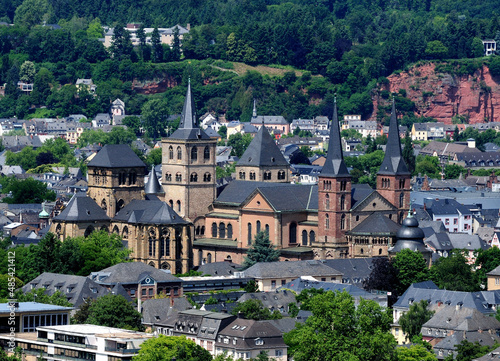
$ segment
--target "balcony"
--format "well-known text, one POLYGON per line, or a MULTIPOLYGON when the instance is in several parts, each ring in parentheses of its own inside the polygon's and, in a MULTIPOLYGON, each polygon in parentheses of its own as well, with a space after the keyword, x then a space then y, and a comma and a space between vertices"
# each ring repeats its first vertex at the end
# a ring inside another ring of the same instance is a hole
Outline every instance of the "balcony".
POLYGON ((105 351, 110 352, 115 352, 125 354, 131 354, 138 353, 139 351, 139 349, 128 349, 112 347, 105 347, 105 351))

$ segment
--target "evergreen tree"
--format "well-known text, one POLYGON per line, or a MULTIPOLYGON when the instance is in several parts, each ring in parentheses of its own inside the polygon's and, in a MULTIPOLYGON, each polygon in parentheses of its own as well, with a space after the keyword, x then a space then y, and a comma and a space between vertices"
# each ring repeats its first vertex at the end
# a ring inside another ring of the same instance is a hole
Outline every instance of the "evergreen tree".
POLYGON ((160 36, 158 29, 158 28, 155 27, 153 31, 151 36, 152 50, 152 61, 156 63, 162 62, 163 58, 163 49, 160 36))
POLYGON ((408 131, 406 133, 404 141, 404 147, 402 153, 405 162, 409 170, 412 175, 415 170, 415 164, 416 164, 411 138, 408 131))
POLYGON ((256 234, 254 241, 251 248, 247 251, 247 255, 244 260, 244 267, 248 268, 258 262, 274 262, 279 261, 280 251, 276 249, 270 242, 268 232, 261 231, 256 234))
POLYGON ((144 60, 148 60, 150 59, 145 59, 145 50, 147 45, 146 42, 146 36, 143 23, 141 25, 137 32, 137 36, 139 40, 139 53, 140 57, 144 62, 144 60))
POLYGON ((172 60, 175 61, 179 61, 181 57, 181 46, 179 34, 179 28, 176 26, 173 32, 172 54, 172 60))

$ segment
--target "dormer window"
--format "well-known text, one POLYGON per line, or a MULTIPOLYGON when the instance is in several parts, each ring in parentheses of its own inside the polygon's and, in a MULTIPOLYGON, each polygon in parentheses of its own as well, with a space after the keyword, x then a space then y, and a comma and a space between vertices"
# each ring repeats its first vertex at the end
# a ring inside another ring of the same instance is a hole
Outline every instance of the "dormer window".
POLYGON ((258 337, 255 341, 255 345, 263 345, 264 343, 263 339, 259 338, 258 337))

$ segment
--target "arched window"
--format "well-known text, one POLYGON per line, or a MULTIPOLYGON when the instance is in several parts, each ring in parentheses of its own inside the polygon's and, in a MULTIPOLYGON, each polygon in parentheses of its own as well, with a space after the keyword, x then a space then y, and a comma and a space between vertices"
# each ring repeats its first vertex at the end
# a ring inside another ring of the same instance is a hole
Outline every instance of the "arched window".
POLYGON ((254 171, 251 171, 249 174, 249 178, 250 180, 254 180, 256 179, 256 175, 254 171))
POLYGON ((126 225, 123 229, 122 234, 122 238, 124 239, 128 239, 128 228, 126 225))
POLYGON ((289 227, 289 235, 290 243, 297 243, 297 224, 298 223, 292 222, 289 227))
POLYGON ((217 238, 217 225, 214 221, 212 224, 212 238, 217 238))
POLYGON ((343 194, 341 195, 340 204, 340 209, 343 210, 345 209, 345 195, 343 194))
POLYGON ((307 246, 308 237, 307 232, 308 231, 304 230, 302 232, 302 244, 303 246, 307 246))
POLYGON ((315 233, 314 231, 310 231, 309 236, 309 242, 311 245, 314 241, 315 243, 315 233))
POLYGON ((176 176, 176 182, 180 182, 182 181, 182 177, 181 173, 177 173, 176 176))
POLYGON ((178 146, 177 149, 177 158, 178 160, 182 160, 182 150, 180 146, 178 146))
POLYGON ((247 228, 247 244, 250 245, 252 244, 252 227, 251 223, 248 223, 247 228))
POLYGON ((84 233, 84 237, 86 237, 90 236, 90 234, 94 231, 94 227, 90 225, 89 225, 86 229, 84 233))
POLYGON ((328 229, 330 228, 330 223, 329 216, 327 213, 325 216, 326 220, 325 218, 325 228, 328 229))
POLYGON ((169 204, 172 209, 173 209, 174 205, 173 204, 173 200, 169 200, 169 204))
POLYGON ((400 179, 399 183, 399 187, 400 189, 404 189, 405 187, 405 179, 400 179))
POLYGON ((119 185, 124 185, 126 184, 126 180, 127 176, 125 172, 120 172, 118 176, 118 181, 119 185))
POLYGON ((341 184, 340 190, 342 191, 346 191, 347 185, 347 181, 343 180, 345 181, 341 181, 341 182, 340 186, 341 184))
POLYGON ((170 239, 167 235, 162 241, 162 242, 164 245, 164 249, 163 256, 168 257, 170 256, 170 239))
POLYGON ((165 181, 170 182, 172 181, 172 174, 168 172, 165 174, 165 181))
POLYGON ((269 224, 266 224, 265 227, 265 231, 268 236, 270 232, 269 224))
POLYGON ((261 230, 261 223, 259 219, 256 223, 256 233, 259 233, 261 230))
POLYGON ((210 150, 208 146, 205 146, 204 151, 204 160, 209 160, 210 158, 210 150))
POLYGON ((171 161, 174 157, 174 154, 173 147, 171 146, 169 146, 169 158, 171 161))
POLYGON ((341 218, 340 227, 341 230, 345 229, 346 226, 345 221, 346 223, 345 217, 346 219, 345 214, 342 214, 341 218))
POLYGON ((207 263, 212 263, 212 255, 213 254, 209 253, 207 255, 207 263))
POLYGON ((226 228, 224 223, 222 221, 219 225, 219 238, 225 238, 226 236, 226 228))
POLYGON ((197 173, 192 173, 190 177, 190 181, 193 182, 197 182, 198 180, 197 173))
POLYGON ((227 238, 232 239, 233 235, 233 231, 232 224, 228 224, 227 227, 227 238))
POLYGON ((327 211, 329 208, 330 210, 330 201, 329 196, 327 193, 325 197, 326 198, 325 203, 327 211))
POLYGON ((117 234, 119 234, 119 230, 117 226, 115 225, 113 228, 113 229, 112 233, 117 234))
POLYGON ((180 212, 181 212, 181 203, 179 199, 177 202, 177 211, 180 212))
POLYGON ((399 208, 403 208, 404 206, 404 193, 401 193, 399 199, 399 208))
POLYGON ((377 254, 382 255, 382 249, 379 249, 379 253, 377 254))
POLYGON ((272 175, 270 171, 266 171, 265 173, 264 171, 264 180, 270 180, 272 179, 272 175))
POLYGON ((149 244, 149 255, 150 257, 154 257, 156 254, 156 247, 155 240, 151 238, 150 237, 148 242, 149 244))
POLYGON ((244 171, 240 171, 239 174, 239 179, 241 180, 245 180, 245 173, 244 171))
POLYGON ((204 182, 210 182, 211 180, 211 174, 208 172, 204 174, 204 182))
POLYGON ((107 204, 105 199, 104 198, 101 202, 101 207, 106 213, 107 209, 107 204))
POLYGON ((285 171, 281 170, 279 171, 278 172, 278 176, 277 174, 278 180, 284 180, 285 178, 285 171))
POLYGON ((205 233, 205 226, 202 226, 200 231, 200 235, 204 235, 205 233))
POLYGON ((193 162, 197 161, 197 147, 195 146, 191 148, 191 162, 193 162))
POLYGON ((364 254, 364 250, 362 247, 360 250, 360 254, 363 255, 364 254))
POLYGON ((125 203, 123 199, 119 199, 116 205, 116 212, 120 211, 123 207, 124 207, 125 203))

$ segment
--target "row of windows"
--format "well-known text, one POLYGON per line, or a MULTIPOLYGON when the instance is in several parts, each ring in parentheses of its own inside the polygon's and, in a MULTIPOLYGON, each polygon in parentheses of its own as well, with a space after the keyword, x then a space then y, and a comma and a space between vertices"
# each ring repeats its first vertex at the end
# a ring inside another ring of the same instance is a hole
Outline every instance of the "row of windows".
MULTIPOLYGON (((208 172, 206 172, 203 177, 203 182, 210 182, 211 180, 211 174, 208 172)), ((198 174, 194 172, 190 176, 190 182, 198 182, 198 174)), ((182 175, 180 172, 175 175, 175 181, 178 182, 182 182, 182 175)), ((165 176, 165 181, 170 182, 172 181, 172 174, 170 173, 166 173, 165 176)))
MULTIPOLYGON (((191 158, 191 162, 197 161, 198 157, 198 149, 195 145, 194 147, 192 147, 190 152, 191 158)), ((209 160, 210 158, 210 150, 208 146, 205 146, 203 152, 203 157, 205 161, 209 160)), ((179 145, 176 149, 177 156, 177 160, 182 160, 182 149, 179 145)), ((174 150, 172 146, 170 146, 169 149, 169 159, 172 160, 174 159, 174 150)))
POLYGON ((137 175, 135 172, 127 173, 122 172, 118 174, 118 181, 119 185, 126 185, 128 180, 128 185, 132 185, 136 184, 137 179, 137 175))
POLYGON ((148 253, 150 257, 156 257, 156 244, 158 241, 159 247, 159 256, 162 257, 169 257, 170 255, 170 239, 171 238, 167 237, 159 240, 154 240, 156 239, 149 238, 148 243, 148 253))
MULTIPOLYGON (((346 198, 344 194, 342 194, 340 198, 340 210, 345 210, 346 208, 346 198)), ((325 209, 330 209, 330 199, 329 194, 326 194, 325 199, 325 209)))
MULTIPOLYGON (((332 190, 332 182, 329 180, 324 180, 323 183, 323 190, 332 190)), ((340 182, 340 191, 346 191, 347 187, 347 182, 348 181, 344 180, 340 182)))
POLYGON ((68 314, 50 314, 48 315, 27 315, 23 316, 23 328, 21 332, 35 332, 37 327, 41 326, 45 326, 68 325, 68 314))
MULTIPOLYGON (((340 224, 340 229, 343 230, 346 228, 346 218, 345 214, 343 214, 341 215, 340 224)), ((325 217, 325 229, 330 229, 330 219, 329 214, 326 214, 325 217)))
MULTIPOLYGON (((302 230, 302 245, 305 246, 309 245, 313 242, 315 242, 315 232, 310 230, 309 234, 306 230, 302 230)), ((297 243, 297 223, 292 222, 289 227, 289 244, 293 244, 297 243)), ((252 224, 248 222, 247 227, 247 244, 250 245, 252 244, 252 224)), ((257 220, 256 225, 256 233, 259 233, 261 230, 261 222, 257 220)), ((267 223, 265 226, 265 231, 269 236, 269 226, 267 223)))
POLYGON ((212 236, 212 238, 225 238, 232 239, 233 235, 233 228, 231 224, 225 225, 222 221, 218 226, 215 221, 214 223, 213 221, 211 230, 212 236))
MULTIPOLYGON (((285 180, 286 178, 286 174, 284 170, 280 170, 277 175, 277 179, 280 180, 285 180)), ((272 175, 271 171, 265 171, 263 175, 263 179, 266 180, 272 180, 272 175)), ((244 171, 240 171, 239 174, 239 179, 241 180, 245 180, 246 178, 246 172, 244 171)), ((254 171, 250 171, 249 174, 249 179, 252 180, 256 180, 256 174, 254 171)))

